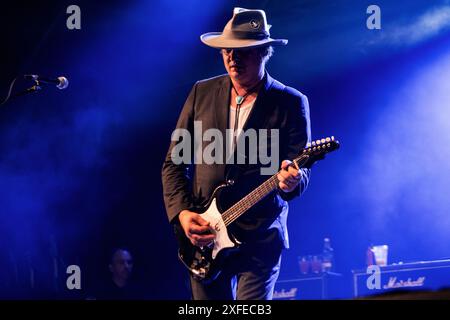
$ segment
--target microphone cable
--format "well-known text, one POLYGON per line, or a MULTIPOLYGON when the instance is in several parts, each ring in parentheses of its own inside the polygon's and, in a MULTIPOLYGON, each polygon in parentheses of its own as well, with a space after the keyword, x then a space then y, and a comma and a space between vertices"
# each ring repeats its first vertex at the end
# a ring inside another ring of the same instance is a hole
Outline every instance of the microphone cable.
POLYGON ((0 104, 0 106, 3 105, 10 99, 12 90, 16 81, 18 77, 15 77, 10 84, 9 89, 9 90, 6 97, 0 104))

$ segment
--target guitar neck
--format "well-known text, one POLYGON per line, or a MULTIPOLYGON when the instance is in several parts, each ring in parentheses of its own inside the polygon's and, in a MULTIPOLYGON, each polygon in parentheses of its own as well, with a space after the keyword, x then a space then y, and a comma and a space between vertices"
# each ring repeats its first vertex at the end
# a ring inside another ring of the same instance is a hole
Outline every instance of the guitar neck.
MULTIPOLYGON (((248 210, 264 198, 278 187, 278 182, 277 173, 272 176, 259 186, 223 213, 222 212, 222 217, 224 222, 226 226, 228 226, 242 215, 248 210)), ((293 163, 299 168, 301 167, 300 162, 308 157, 302 155, 294 160, 293 159, 293 163)))
POLYGON ((232 223, 248 210, 274 190, 277 188, 278 182, 277 175, 275 174, 268 179, 263 183, 239 201, 223 213, 222 217, 226 226, 232 223))
MULTIPOLYGON (((278 183, 277 173, 272 176, 246 196, 231 207, 222 214, 222 218, 226 226, 228 226, 248 210, 274 190, 277 189, 278 183)), ((328 137, 324 139, 318 140, 308 143, 306 148, 304 148, 300 156, 293 160, 293 164, 298 168, 310 167, 315 162, 322 159, 326 153, 339 149, 339 142, 332 137, 328 137)))

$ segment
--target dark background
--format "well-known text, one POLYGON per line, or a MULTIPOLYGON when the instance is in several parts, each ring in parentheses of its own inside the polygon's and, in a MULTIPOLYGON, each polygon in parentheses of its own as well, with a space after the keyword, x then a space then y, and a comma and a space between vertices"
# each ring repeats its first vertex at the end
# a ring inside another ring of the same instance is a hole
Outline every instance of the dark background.
MULTIPOLYGON (((0 298, 86 298, 97 282, 108 277, 108 252, 115 246, 128 246, 135 259, 135 276, 143 285, 148 299, 181 299, 189 297, 186 285, 186 273, 176 257, 176 244, 167 220, 162 199, 160 170, 180 108, 195 81, 225 72, 218 51, 205 46, 199 40, 200 33, 220 31, 231 16, 233 6, 266 9, 273 37, 290 39, 288 46, 276 49, 267 69, 273 77, 304 92, 310 100, 313 138, 335 135, 342 142, 342 148, 314 167, 310 187, 302 197, 291 202, 289 222, 291 249, 285 253, 280 278, 287 279, 298 275, 297 257, 321 252, 324 237, 330 237, 335 251, 336 270, 344 275, 344 282, 336 297, 351 297, 351 270, 364 267, 366 248, 372 244, 389 244, 389 262, 431 260, 449 257, 449 204, 450 62, 449 2, 445 1, 377 1, 382 13, 382 30, 369 30, 366 26, 368 1, 307 1, 95 1, 9 1, 1 3, 1 29, 0 93, 3 100, 13 77, 31 73, 54 77, 64 74, 70 81, 69 89, 61 91, 50 85, 38 93, 13 99, 0 108, 0 220, 0 298), (82 291, 68 291, 65 286, 66 267, 72 264, 80 265, 82 272, 82 291), (68 30, 66 9, 71 3, 81 7, 81 30, 68 30)), ((33 84, 19 77, 14 92, 33 84)), ((442 285, 449 285, 450 279, 442 279, 442 285)))

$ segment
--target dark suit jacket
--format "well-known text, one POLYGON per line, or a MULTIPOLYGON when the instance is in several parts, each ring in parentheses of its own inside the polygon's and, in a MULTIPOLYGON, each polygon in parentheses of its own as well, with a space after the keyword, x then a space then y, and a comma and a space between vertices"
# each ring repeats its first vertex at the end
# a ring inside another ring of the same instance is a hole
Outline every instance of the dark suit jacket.
MULTIPOLYGON (((162 170, 162 178, 164 199, 169 221, 178 224, 178 214, 183 210, 188 209, 195 211, 206 205, 215 188, 229 178, 237 178, 235 185, 230 191, 221 194, 222 209, 226 209, 269 177, 261 174, 260 169, 263 165, 259 162, 255 164, 249 163, 237 165, 220 163, 208 164, 176 164, 172 161, 171 152, 178 141, 171 142, 162 170)), ((259 92, 252 110, 243 129, 279 129, 279 141, 270 140, 268 144, 269 151, 278 142, 279 153, 278 168, 282 160, 296 158, 301 150, 310 140, 310 126, 309 109, 307 97, 298 91, 271 78, 266 72, 264 83, 259 92)), ((298 188, 289 194, 279 190, 273 192, 232 224, 230 230, 239 240, 248 243, 281 245, 288 248, 288 236, 286 226, 288 206, 286 201, 300 195, 306 188, 309 181, 310 169, 302 169, 303 178, 298 188)), ((184 129, 194 137, 194 121, 202 121, 202 133, 211 128, 219 129, 225 138, 225 131, 228 127, 229 119, 231 81, 228 75, 224 75, 197 82, 192 89, 185 103, 178 120, 176 129, 184 129)), ((206 141, 202 143, 203 149, 212 142, 206 141)), ((243 155, 249 160, 250 154, 243 155)), ((190 140, 192 148, 194 142, 190 140)), ((194 157, 194 150, 190 156, 194 157)))

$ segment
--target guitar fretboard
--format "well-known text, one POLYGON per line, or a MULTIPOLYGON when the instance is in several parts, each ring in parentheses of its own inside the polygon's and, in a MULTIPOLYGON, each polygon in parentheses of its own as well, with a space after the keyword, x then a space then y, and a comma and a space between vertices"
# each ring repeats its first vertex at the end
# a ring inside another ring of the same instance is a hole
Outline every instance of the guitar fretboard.
MULTIPOLYGON (((276 173, 259 186, 231 207, 225 211, 222 215, 223 220, 226 226, 230 225, 233 222, 237 219, 248 210, 260 201, 277 188, 278 182, 277 174, 276 173)), ((301 167, 299 164, 301 161, 308 158, 303 155, 293 161, 297 167, 301 167)))

